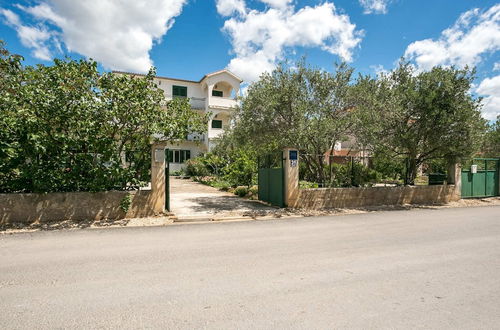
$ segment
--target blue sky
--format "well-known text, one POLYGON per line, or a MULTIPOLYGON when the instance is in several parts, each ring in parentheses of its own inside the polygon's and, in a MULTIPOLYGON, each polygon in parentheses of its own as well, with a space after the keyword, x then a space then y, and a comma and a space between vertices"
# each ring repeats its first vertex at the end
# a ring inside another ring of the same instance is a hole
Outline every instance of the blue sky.
POLYGON ((306 54, 309 63, 331 71, 335 62, 346 60, 360 72, 372 74, 393 68, 399 57, 405 55, 422 71, 436 65, 477 65, 478 75, 474 92, 485 97, 484 117, 492 119, 500 113, 500 2, 484 0, 232 0, 95 0, 82 1, 60 0, 18 1, 0 0, 0 38, 6 41, 10 51, 24 56, 27 64, 43 63, 49 65, 51 57, 92 57, 100 63, 103 70, 112 69, 144 73, 150 65, 155 65, 159 75, 197 80, 206 73, 228 68, 249 82, 255 80, 262 71, 269 70, 280 60, 299 58, 306 54))

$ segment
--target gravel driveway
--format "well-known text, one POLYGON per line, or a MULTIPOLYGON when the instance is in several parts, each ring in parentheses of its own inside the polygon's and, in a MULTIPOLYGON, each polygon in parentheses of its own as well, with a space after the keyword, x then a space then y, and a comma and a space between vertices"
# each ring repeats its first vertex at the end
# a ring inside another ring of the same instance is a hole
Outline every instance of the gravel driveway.
POLYGON ((197 220, 213 218, 242 217, 251 213, 264 213, 276 211, 276 208, 268 206, 260 202, 238 197, 231 193, 219 191, 218 189, 187 179, 183 179, 178 177, 170 177, 170 200, 171 210, 177 217, 180 221, 197 220))

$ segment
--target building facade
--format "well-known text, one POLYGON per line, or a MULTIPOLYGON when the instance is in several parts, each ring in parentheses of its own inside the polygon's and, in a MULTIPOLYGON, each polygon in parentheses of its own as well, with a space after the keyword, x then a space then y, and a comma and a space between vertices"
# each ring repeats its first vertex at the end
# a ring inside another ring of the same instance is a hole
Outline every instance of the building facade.
MULTIPOLYGON (((189 159, 194 158, 200 154, 210 151, 214 148, 217 143, 219 136, 223 133, 224 129, 230 125, 230 120, 234 110, 238 104, 238 98, 240 91, 240 87, 242 80, 228 70, 221 70, 204 76, 198 81, 193 81, 189 80, 165 77, 154 77, 158 87, 164 91, 167 100, 178 97, 184 97, 188 98, 193 110, 205 114, 210 113, 207 130, 205 134, 189 134, 186 140, 177 141, 168 145, 169 152, 168 156, 170 163, 170 172, 175 172, 185 168, 185 162, 189 159)), ((123 72, 115 72, 120 74, 141 75, 123 72)))

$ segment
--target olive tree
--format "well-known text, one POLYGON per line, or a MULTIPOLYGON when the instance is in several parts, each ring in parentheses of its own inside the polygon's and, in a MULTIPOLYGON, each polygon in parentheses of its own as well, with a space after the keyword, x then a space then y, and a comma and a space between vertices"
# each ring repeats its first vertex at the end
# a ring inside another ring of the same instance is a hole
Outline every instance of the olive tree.
POLYGON ((241 144, 249 145, 261 153, 280 150, 284 147, 290 146, 298 148, 304 156, 304 161, 309 172, 320 182, 327 182, 324 154, 333 148, 336 142, 344 140, 352 127, 351 117, 354 102, 350 91, 353 69, 344 64, 338 65, 334 73, 306 66, 302 61, 293 66, 282 63, 272 73, 264 73, 258 81, 249 86, 247 96, 243 99, 241 107, 236 114, 233 138, 241 144))
POLYGON ((357 124, 357 138, 365 146, 374 151, 382 151, 393 157, 403 157, 407 160, 405 184, 414 184, 419 166, 429 159, 443 158, 452 163, 471 156, 479 148, 485 128, 485 121, 481 116, 481 99, 471 96, 471 87, 474 79, 475 71, 468 68, 460 69, 453 67, 435 67, 426 72, 417 72, 409 62, 401 61, 396 69, 377 78, 363 76, 359 78, 354 89, 357 96, 356 112, 357 124))

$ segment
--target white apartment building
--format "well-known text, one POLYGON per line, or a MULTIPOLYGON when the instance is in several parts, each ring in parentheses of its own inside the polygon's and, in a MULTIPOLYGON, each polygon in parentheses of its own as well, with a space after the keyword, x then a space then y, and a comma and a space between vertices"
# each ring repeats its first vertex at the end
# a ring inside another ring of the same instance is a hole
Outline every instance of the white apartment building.
MULTIPOLYGON (((178 141, 168 146, 169 150, 170 172, 178 171, 185 167, 186 160, 194 158, 200 154, 212 150, 223 131, 230 123, 230 119, 234 110, 238 103, 237 98, 239 96, 241 79, 226 69, 208 74, 207 74, 198 81, 156 76, 155 81, 158 87, 164 90, 165 94, 167 100, 176 97, 186 97, 189 99, 192 109, 201 113, 211 113, 208 125, 207 132, 201 135, 197 134, 189 134, 186 140, 178 141)), ((120 74, 141 75, 125 72, 115 72, 120 74)))

